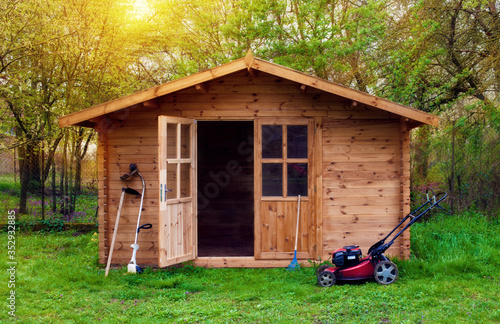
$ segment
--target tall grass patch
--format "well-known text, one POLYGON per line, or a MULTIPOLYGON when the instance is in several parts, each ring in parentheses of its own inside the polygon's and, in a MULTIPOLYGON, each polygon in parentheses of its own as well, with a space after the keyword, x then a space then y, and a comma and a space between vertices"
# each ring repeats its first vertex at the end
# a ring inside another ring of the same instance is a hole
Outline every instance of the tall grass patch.
POLYGON ((412 274, 437 277, 447 275, 461 276, 465 275, 473 277, 478 276, 482 277, 495 275, 500 267, 500 235, 498 218, 490 218, 480 213, 470 211, 459 215, 438 214, 430 221, 415 224, 411 230, 411 243, 412 261, 407 265, 419 271, 411 271, 412 274))

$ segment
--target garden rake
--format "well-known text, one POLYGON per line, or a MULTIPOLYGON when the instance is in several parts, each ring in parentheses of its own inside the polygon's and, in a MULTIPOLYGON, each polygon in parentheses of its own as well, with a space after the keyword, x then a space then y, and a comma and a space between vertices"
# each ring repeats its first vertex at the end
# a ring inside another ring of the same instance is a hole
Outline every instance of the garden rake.
POLYGON ((298 238, 299 230, 300 210, 300 195, 298 195, 298 199, 297 218, 296 230, 295 241, 294 256, 292 261, 288 267, 287 268, 288 271, 300 270, 300 266, 297 260, 297 250, 298 238))

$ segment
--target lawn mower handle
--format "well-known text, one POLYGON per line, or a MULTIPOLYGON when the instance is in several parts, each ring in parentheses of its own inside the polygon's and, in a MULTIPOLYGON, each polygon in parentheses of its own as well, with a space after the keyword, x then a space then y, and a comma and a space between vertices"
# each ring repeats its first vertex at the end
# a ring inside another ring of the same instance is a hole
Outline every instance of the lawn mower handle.
POLYGON ((396 231, 396 229, 400 227, 408 218, 413 217, 415 217, 412 215, 418 212, 422 209, 429 204, 431 204, 431 199, 430 199, 428 194, 428 190, 426 190, 426 195, 427 199, 425 203, 412 212, 411 212, 402 219, 399 223, 399 224, 394 227, 391 232, 390 232, 382 239, 378 242, 376 243, 369 249, 368 254, 374 249, 377 248, 383 244, 384 244, 386 239, 396 231))
POLYGON ((422 205, 414 211, 405 216, 397 226, 384 238, 370 247, 368 254, 372 256, 373 258, 377 258, 388 249, 403 232, 415 223, 415 222, 432 209, 436 207, 445 210, 447 210, 438 204, 448 197, 448 193, 441 193, 436 196, 433 192, 432 201, 427 194, 427 201, 422 205), (391 241, 385 244, 385 240, 391 235, 409 218, 412 219, 396 234, 395 234, 391 241), (431 205, 426 209, 417 215, 413 214, 422 210, 422 209, 429 204, 431 205), (436 198, 442 195, 437 201, 436 198))

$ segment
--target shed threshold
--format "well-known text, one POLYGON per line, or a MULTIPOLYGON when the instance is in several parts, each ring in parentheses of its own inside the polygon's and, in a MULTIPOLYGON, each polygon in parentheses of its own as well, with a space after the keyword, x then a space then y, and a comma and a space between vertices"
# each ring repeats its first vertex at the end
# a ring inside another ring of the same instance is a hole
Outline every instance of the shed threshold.
MULTIPOLYGON (((286 268, 290 264, 291 260, 257 260, 253 257, 199 257, 193 261, 196 266, 219 268, 236 268, 240 267, 245 268, 286 268)), ((309 266, 308 262, 304 260, 300 260, 299 263, 302 266, 309 266)))

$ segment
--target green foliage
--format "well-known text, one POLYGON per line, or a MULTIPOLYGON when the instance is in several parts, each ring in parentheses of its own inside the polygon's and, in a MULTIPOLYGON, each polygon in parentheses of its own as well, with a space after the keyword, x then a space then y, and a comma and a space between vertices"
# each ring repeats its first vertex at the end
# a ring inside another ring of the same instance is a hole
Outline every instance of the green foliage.
POLYGON ((16 180, 12 174, 1 174, 0 177, 0 192, 7 192, 11 194, 12 195, 17 195, 18 197, 20 190, 20 185, 19 181, 14 181, 16 180))
POLYGON ((500 201, 497 194, 500 189, 500 170, 498 160, 500 153, 500 121, 497 110, 481 104, 471 104, 444 115, 442 119, 442 129, 433 132, 429 149, 431 156, 432 164, 429 175, 440 181, 451 193, 451 184, 453 183, 454 195, 453 202, 458 210, 476 209, 498 215, 500 208, 500 201))
POLYGON ((359 6, 352 4, 319 0, 313 1, 294 1, 290 3, 286 1, 241 1, 241 9, 237 14, 238 19, 232 22, 240 25, 246 22, 245 30, 234 37, 247 37, 242 43, 255 47, 255 53, 260 57, 271 59, 277 63, 327 79, 364 90, 374 82, 373 73, 373 61, 375 45, 384 37, 386 25, 384 20, 387 16, 383 2, 377 1, 368 1, 363 5, 359 6))
MULTIPOLYGON (((23 232, 32 232, 35 227, 37 223, 37 221, 33 220, 17 220, 16 222, 15 220, 15 225, 16 231, 23 232)), ((9 226, 7 225, 3 227, 3 231, 6 232, 8 232, 9 228, 9 226)))
POLYGON ((48 219, 44 220, 40 220, 39 223, 43 226, 42 231, 42 232, 49 233, 53 233, 62 232, 64 229, 64 221, 60 219, 48 219))

